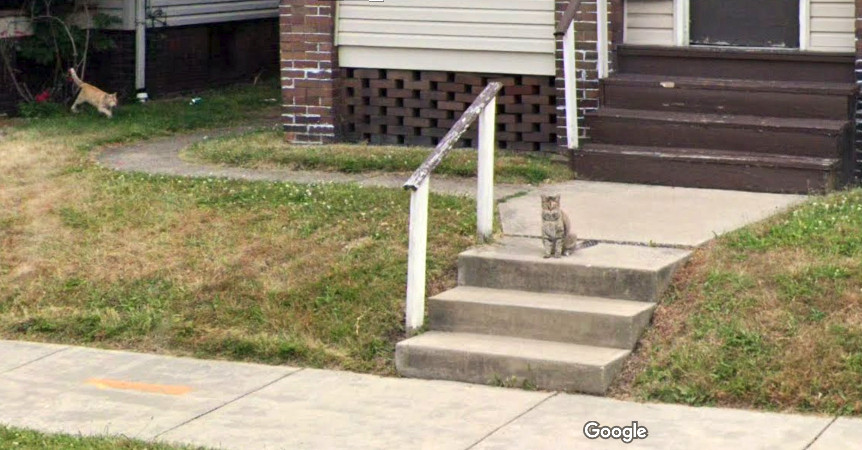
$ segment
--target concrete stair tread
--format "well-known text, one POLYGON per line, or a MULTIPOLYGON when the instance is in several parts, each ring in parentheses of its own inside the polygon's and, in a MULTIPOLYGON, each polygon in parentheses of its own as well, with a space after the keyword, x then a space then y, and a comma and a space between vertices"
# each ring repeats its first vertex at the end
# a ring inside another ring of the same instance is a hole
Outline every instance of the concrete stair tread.
POLYGON ((752 129, 770 129, 786 131, 796 131, 817 134, 838 135, 850 124, 849 120, 794 118, 756 116, 748 115, 739 115, 651 110, 641 110, 604 107, 586 114, 590 119, 605 118, 611 119, 673 123, 704 126, 717 126, 752 129))
POLYGON ((493 244, 474 248, 460 253, 458 285, 537 292, 562 293, 647 302, 657 302, 660 294, 670 281, 670 276, 674 269, 686 260, 691 252, 681 249, 602 243, 592 246, 580 248, 572 255, 561 258, 544 258, 543 244, 540 238, 506 237, 493 244))
POLYGON ((590 143, 585 145, 573 158, 573 165, 580 178, 593 180, 719 189, 749 190, 764 192, 801 193, 826 192, 841 187, 844 177, 844 169, 839 159, 804 156, 649 146, 645 145, 619 145, 590 143))
POLYGON ((778 80, 816 82, 854 83, 853 69, 854 53, 815 52, 789 52, 784 49, 742 48, 715 46, 693 46, 675 47, 622 44, 616 47, 618 73, 632 73, 656 75, 759 80, 771 81, 778 80))
POLYGON ((818 170, 837 170, 840 166, 840 160, 833 158, 826 158, 810 156, 782 155, 708 149, 695 149, 630 145, 597 144, 591 143, 584 146, 580 151, 587 153, 598 153, 618 155, 649 157, 660 159, 693 162, 730 164, 735 165, 777 167, 787 167, 818 170))
POLYGON ((491 356, 522 359, 588 366, 604 367, 628 356, 630 351, 622 349, 599 347, 557 342, 502 336, 448 332, 437 332, 431 331, 398 343, 398 347, 423 347, 446 352, 481 354, 491 356))
POLYGON ((546 293, 467 286, 460 286, 432 297, 436 301, 478 303, 486 305, 541 309, 572 313, 599 314, 608 316, 631 317, 654 309, 654 304, 642 302, 566 294, 546 293))
POLYGON ((619 44, 617 49, 626 55, 668 56, 697 59, 718 59, 767 61, 786 60, 796 62, 816 61, 821 63, 836 62, 852 62, 854 55, 841 52, 803 52, 789 51, 783 48, 740 47, 730 46, 699 46, 686 47, 660 46, 640 44, 619 44))
POLYGON ((578 249, 573 255, 561 258, 543 258, 544 252, 541 239, 535 238, 513 237, 504 237, 492 245, 482 246, 465 251, 461 255, 527 262, 534 262, 538 264, 561 266, 577 266, 597 268, 622 269, 645 271, 657 271, 682 261, 690 255, 690 251, 683 249, 600 243, 591 247, 578 249))
POLYGON ((768 80, 674 76, 657 75, 653 74, 617 73, 601 81, 606 84, 613 84, 643 86, 659 86, 665 82, 674 82, 674 87, 669 89, 706 89, 765 92, 787 92, 797 94, 810 93, 846 96, 854 95, 856 88, 855 83, 808 81, 768 80))

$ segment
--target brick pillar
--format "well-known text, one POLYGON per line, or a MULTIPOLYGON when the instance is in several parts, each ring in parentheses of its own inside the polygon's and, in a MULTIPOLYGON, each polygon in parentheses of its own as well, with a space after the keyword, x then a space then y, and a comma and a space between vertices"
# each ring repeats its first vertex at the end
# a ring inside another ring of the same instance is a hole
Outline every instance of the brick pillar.
MULTIPOLYGON (((597 33, 596 0, 587 0, 582 3, 575 20, 576 42, 575 48, 577 81, 578 116, 580 139, 589 138, 589 132, 584 123, 584 114, 599 107, 599 85, 597 65, 597 33)), ((563 49, 562 36, 556 39, 556 52, 557 72, 556 77, 558 118, 557 123, 559 147, 567 147, 565 99, 565 85, 563 67, 563 49)), ((622 42, 623 28, 623 0, 609 0, 608 13, 610 45, 610 68, 613 72, 615 65, 615 44, 622 42)), ((569 3, 569 0, 556 0, 556 21, 558 24, 569 3)))
MULTIPOLYGON (((0 115, 9 114, 14 114, 18 103, 23 100, 19 95, 13 85, 12 80, 3 64, 0 62, 0 115)), ((13 69, 17 69, 16 58, 16 52, 10 50, 8 54, 10 58, 10 64, 13 69)))
MULTIPOLYGON (((862 0, 855 0, 855 19, 856 55, 855 72, 857 84, 857 88, 862 88, 862 0)), ((858 94, 859 90, 857 89, 856 119, 855 148, 856 163, 855 174, 858 179, 862 178, 862 100, 858 94)))
POLYGON ((285 140, 292 143, 317 144, 335 141, 338 134, 337 94, 338 70, 337 53, 334 43, 335 3, 331 0, 280 0, 280 15, 281 82, 284 111, 283 116, 285 140))

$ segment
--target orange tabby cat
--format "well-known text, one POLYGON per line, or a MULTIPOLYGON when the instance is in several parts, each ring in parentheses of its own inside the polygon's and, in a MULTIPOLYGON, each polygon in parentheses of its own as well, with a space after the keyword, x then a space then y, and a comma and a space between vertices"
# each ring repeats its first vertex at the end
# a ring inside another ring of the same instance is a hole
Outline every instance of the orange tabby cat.
POLYGON ((116 93, 109 94, 90 84, 83 82, 77 75, 74 69, 70 67, 69 72, 75 84, 81 88, 81 90, 71 108, 72 113, 77 113, 77 106, 84 103, 88 103, 96 108, 100 112, 104 114, 110 119, 112 116, 112 108, 116 107, 118 103, 116 93))

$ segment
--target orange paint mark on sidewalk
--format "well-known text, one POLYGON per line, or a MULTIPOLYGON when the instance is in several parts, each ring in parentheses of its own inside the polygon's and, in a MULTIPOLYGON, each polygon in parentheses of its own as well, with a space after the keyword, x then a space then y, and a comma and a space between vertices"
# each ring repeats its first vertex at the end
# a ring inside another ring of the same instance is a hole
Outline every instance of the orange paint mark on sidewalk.
POLYGON ((129 390, 148 393, 171 395, 184 395, 193 390, 190 386, 153 384, 118 380, 90 378, 85 383, 104 389, 108 389, 129 390))

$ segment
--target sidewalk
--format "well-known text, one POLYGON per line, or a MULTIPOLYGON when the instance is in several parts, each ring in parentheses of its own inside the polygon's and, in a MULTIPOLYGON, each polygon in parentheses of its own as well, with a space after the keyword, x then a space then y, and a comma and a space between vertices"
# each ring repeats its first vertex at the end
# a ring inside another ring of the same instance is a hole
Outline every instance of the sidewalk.
POLYGON ((748 449, 845 449, 862 442, 862 420, 827 417, 762 413, 738 410, 633 403, 597 397, 517 390, 435 381, 387 378, 343 372, 192 359, 0 340, 0 423, 43 431, 79 434, 119 434, 134 438, 226 448, 271 449, 324 448, 545 449, 561 448, 748 449), (617 441, 585 438, 583 428, 589 420, 612 426, 626 426, 635 421, 648 430, 648 438, 627 445, 617 441))

